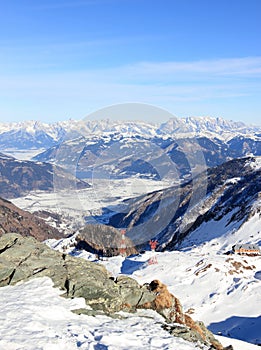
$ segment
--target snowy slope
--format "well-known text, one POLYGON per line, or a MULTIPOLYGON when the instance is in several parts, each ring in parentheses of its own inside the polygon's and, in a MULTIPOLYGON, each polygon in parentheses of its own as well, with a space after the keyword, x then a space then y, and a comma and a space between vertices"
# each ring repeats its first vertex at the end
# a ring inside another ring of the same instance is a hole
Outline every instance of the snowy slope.
POLYGON ((120 273, 128 274, 137 279, 139 283, 149 282, 153 279, 158 279, 167 284, 172 293, 180 299, 185 310, 191 310, 193 318, 203 320, 215 334, 219 333, 254 343, 261 344, 261 296, 260 292, 261 284, 261 257, 250 257, 227 254, 235 243, 255 243, 261 245, 260 215, 258 212, 236 230, 234 226, 226 227, 226 218, 219 221, 212 220, 207 225, 203 225, 184 241, 184 249, 180 245, 180 251, 156 253, 158 264, 148 266, 148 261, 152 254, 151 252, 130 258, 115 257, 103 262, 110 271, 116 275, 120 273), (210 232, 215 232, 211 237, 210 232), (193 240, 193 245, 189 244, 193 240))
POLYGON ((116 350, 155 350, 159 349, 166 350, 190 350, 197 349, 196 345, 187 342, 172 336, 161 328, 163 321, 162 317, 153 312, 142 312, 135 314, 127 314, 121 313, 122 319, 112 319, 106 316, 95 316, 75 315, 71 310, 85 307, 84 298, 66 299, 59 296, 62 292, 52 287, 52 281, 48 278, 39 278, 31 281, 13 286, 4 287, 0 288, 1 311, 0 316, 0 348, 7 350, 72 350, 76 349, 93 350, 103 349, 116 350))
MULTIPOLYGON (((255 214, 236 231, 232 230, 223 236, 210 236, 208 241, 199 237, 206 234, 204 226, 194 234, 198 237, 198 244, 193 247, 171 252, 149 252, 126 258, 119 256, 100 261, 113 275, 126 274, 136 279, 140 284, 147 283, 155 279, 159 279, 168 286, 169 290, 180 300, 186 312, 190 313, 195 320, 202 320, 214 333, 229 337, 229 344, 233 338, 255 344, 261 344, 261 293, 261 256, 251 257, 232 254, 226 254, 236 242, 252 242, 261 245, 260 220, 259 214, 255 214), (157 264, 149 264, 150 257, 156 257, 157 264)), ((75 236, 64 240, 57 241, 53 240, 48 242, 50 246, 61 251, 65 249, 72 254, 93 261, 97 260, 95 256, 85 251, 78 251, 74 249, 73 243, 75 236)), ((235 342, 235 349, 255 349, 250 344, 242 346, 241 342, 235 342)), ((214 226, 214 219, 210 224, 217 230, 222 229, 223 221, 219 222, 219 226, 214 226)))
POLYGON ((261 283, 260 279, 261 263, 260 257, 248 257, 232 256, 217 254, 215 243, 210 243, 188 252, 177 251, 173 252, 156 253, 157 264, 147 264, 153 253, 148 252, 142 255, 126 259, 119 264, 119 260, 111 258, 103 264, 115 274, 120 273, 128 274, 140 283, 147 283, 154 279, 158 279, 168 285, 170 291, 180 299, 185 311, 191 313, 194 319, 201 320, 216 334, 223 334, 223 335, 257 344, 261 344, 261 313, 261 298, 260 293, 261 283))
MULTIPOLYGON (((78 298, 70 300, 60 297, 61 291, 52 287, 52 281, 47 278, 39 278, 31 281, 13 286, 4 287, 0 288, 1 311, 0 318, 0 348, 7 350, 72 350, 76 349, 91 350, 105 349, 112 350, 137 350, 141 349, 148 350, 188 350, 199 349, 195 344, 189 343, 179 338, 173 337, 161 328, 162 319, 157 313, 144 311, 134 314, 121 313, 122 319, 112 319, 106 316, 95 316, 75 315, 71 310, 86 307, 83 299, 78 298)), ((257 346, 230 338, 218 337, 223 346, 233 344, 235 350, 258 350, 257 346)))
POLYGON ((125 202, 126 207, 124 212, 116 214, 110 218, 109 224, 115 227, 126 227, 129 237, 137 244, 141 244, 145 247, 150 238, 156 238, 160 243, 159 248, 171 250, 188 247, 206 242, 214 238, 225 236, 230 232, 236 231, 255 214, 259 214, 261 210, 261 174, 259 166, 260 162, 260 157, 248 157, 229 161, 217 167, 209 169, 198 176, 192 181, 148 194, 125 202))
MULTIPOLYGON (((206 232, 204 227, 197 231, 198 245, 193 247, 171 252, 148 252, 127 258, 119 256, 100 261, 115 276, 122 273, 132 276, 141 284, 157 278, 166 284, 171 292, 180 299, 185 311, 189 312, 194 319, 202 320, 214 332, 228 337, 219 339, 225 345, 234 344, 234 350, 253 350, 259 348, 253 344, 260 343, 261 317, 260 319, 261 301, 260 291, 261 283, 261 257, 248 257, 224 254, 237 241, 261 243, 259 214, 255 214, 236 231, 232 231, 223 236, 210 237, 208 243, 199 237, 206 232), (147 264, 152 255, 156 256, 158 264, 147 264)), ((195 349, 195 345, 186 343, 165 333, 157 322, 162 322, 155 314, 149 319, 135 314, 124 320, 112 320, 106 317, 77 316, 68 311, 74 308, 83 307, 83 300, 66 300, 59 297, 59 292, 51 287, 52 283, 48 280, 36 280, 12 287, 0 288, 1 312, 0 332, 1 334, 0 347, 4 349, 44 350, 61 349, 69 350, 78 348, 87 349, 155 349, 165 349, 186 350, 195 349)), ((95 261, 95 256, 84 251, 75 251, 73 246, 74 236, 60 241, 49 241, 49 245, 64 252, 64 246, 76 256, 95 261)), ((215 229, 220 230, 225 222, 221 221, 215 229)))

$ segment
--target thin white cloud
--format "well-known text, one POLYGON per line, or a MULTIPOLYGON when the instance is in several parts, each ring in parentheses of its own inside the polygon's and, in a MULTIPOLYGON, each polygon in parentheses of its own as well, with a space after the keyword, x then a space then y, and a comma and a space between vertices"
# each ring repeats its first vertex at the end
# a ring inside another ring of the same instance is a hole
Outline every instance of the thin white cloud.
POLYGON ((88 101, 94 100, 102 102, 103 100, 110 101, 110 98, 114 102, 124 100, 138 100, 144 98, 151 101, 170 100, 186 101, 203 100, 213 98, 224 98, 234 96, 246 96, 251 94, 261 87, 258 83, 251 84, 250 82, 240 83, 232 81, 228 82, 205 82, 191 83, 188 81, 181 84, 174 81, 170 84, 161 84, 152 82, 148 83, 143 83, 139 81, 131 82, 124 82, 124 76, 118 76, 115 80, 110 74, 107 76, 101 73, 99 75, 92 72, 79 72, 75 73, 59 73, 47 75, 36 75, 33 77, 24 76, 2 79, 0 85, 1 96, 8 96, 13 95, 23 97, 30 96, 33 98, 53 98, 58 97, 78 99, 84 98, 88 101))
POLYGON ((33 115, 37 115, 38 110, 47 115, 52 112, 57 115, 68 115, 81 117, 87 114, 88 109, 93 109, 112 104, 133 101, 153 104, 163 107, 173 106, 184 114, 197 106, 201 110, 207 110, 211 113, 216 110, 222 111, 222 107, 236 100, 234 107, 235 113, 241 109, 241 102, 255 110, 255 115, 261 112, 259 97, 261 90, 260 70, 261 66, 261 57, 247 57, 209 61, 181 62, 167 62, 159 63, 143 62, 119 67, 103 69, 59 72, 48 73, 39 71, 28 74, 23 73, 10 75, 2 73, 0 83, 0 116, 2 111, 26 105, 29 110, 36 109, 33 115))
POLYGON ((74 90, 77 94, 83 89, 91 88, 91 86, 111 87, 110 90, 124 88, 126 90, 137 89, 158 91, 162 96, 174 93, 183 94, 194 94, 197 90, 202 96, 204 88, 210 91, 225 91, 229 89, 245 94, 252 87, 261 89, 261 82, 257 79, 261 73, 261 57, 249 57, 210 61, 204 61, 186 62, 140 63, 113 68, 91 69, 76 71, 54 72, 40 72, 23 75, 23 74, 8 75, 2 74, 0 82, 0 89, 4 92, 10 89, 23 90, 23 92, 32 89, 33 95, 37 90, 42 91, 46 89, 59 92, 61 90, 74 90), (239 79, 243 77, 242 81, 239 79))
POLYGON ((235 58, 212 60, 207 60, 187 62, 143 62, 132 65, 126 66, 121 69, 130 75, 154 79, 156 77, 162 80, 167 78, 167 81, 172 79, 173 75, 193 78, 193 76, 200 75, 201 77, 208 76, 224 76, 228 75, 233 76, 252 76, 261 74, 261 57, 247 57, 243 58, 235 58))

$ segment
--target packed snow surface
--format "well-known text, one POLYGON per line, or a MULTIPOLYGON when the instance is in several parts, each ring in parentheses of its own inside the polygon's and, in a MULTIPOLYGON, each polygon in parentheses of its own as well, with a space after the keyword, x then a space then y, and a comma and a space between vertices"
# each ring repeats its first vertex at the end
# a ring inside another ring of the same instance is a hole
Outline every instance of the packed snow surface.
MULTIPOLYGON (((67 299, 60 296, 61 291, 54 287, 51 279, 45 277, 35 279, 24 283, 20 283, 15 286, 9 286, 0 288, 1 311, 0 316, 0 349, 11 350, 66 350, 81 349, 100 350, 104 349, 113 350, 136 350, 140 349, 151 350, 187 350, 198 349, 197 345, 172 336, 160 327, 164 321, 161 316, 152 311, 141 311, 135 314, 120 313, 121 319, 112 319, 106 316, 90 316, 73 314, 71 310, 86 307, 83 298, 67 299)), ((224 345, 234 344, 236 350, 256 350, 260 347, 251 344, 230 338, 218 337, 224 345)))
POLYGON ((178 338, 175 338, 161 328, 162 318, 154 312, 142 312, 135 314, 128 314, 121 313, 121 319, 112 319, 106 316, 90 316, 73 314, 70 310, 85 307, 85 302, 82 298, 66 299, 60 296, 61 291, 52 287, 52 281, 48 278, 38 278, 33 280, 13 286, 9 286, 0 288, 1 311, 0 316, 0 349, 11 350, 71 350, 75 349, 102 350, 129 350, 136 349, 154 350, 158 349, 189 350, 195 349, 195 345, 178 338))

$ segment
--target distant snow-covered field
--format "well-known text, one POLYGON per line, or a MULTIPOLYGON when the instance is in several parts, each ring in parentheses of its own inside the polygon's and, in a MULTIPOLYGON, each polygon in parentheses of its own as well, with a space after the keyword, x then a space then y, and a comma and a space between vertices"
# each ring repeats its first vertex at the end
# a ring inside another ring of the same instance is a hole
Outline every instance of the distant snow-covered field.
MULTIPOLYGON (((18 198, 11 200, 14 204, 23 209, 32 212, 40 210, 44 210, 62 215, 65 226, 60 228, 66 229, 66 233, 71 233, 75 229, 82 226, 86 223, 97 223, 97 220, 106 221, 109 216, 116 212, 123 211, 126 209, 123 203, 124 199, 132 198, 147 193, 165 188, 172 184, 168 181, 154 181, 146 179, 132 178, 119 180, 105 179, 87 179, 86 181, 91 184, 90 188, 72 191, 56 191, 48 193, 41 191, 29 193, 27 196, 18 198)), ((55 225, 50 216, 49 223, 55 225)))

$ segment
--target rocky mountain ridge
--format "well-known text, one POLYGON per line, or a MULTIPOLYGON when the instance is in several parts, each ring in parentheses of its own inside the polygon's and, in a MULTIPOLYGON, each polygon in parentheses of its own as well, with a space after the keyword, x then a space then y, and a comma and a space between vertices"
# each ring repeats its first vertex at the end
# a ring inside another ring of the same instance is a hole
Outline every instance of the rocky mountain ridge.
POLYGON ((0 236, 10 231, 19 233, 24 236, 32 236, 41 241, 52 238, 56 238, 57 239, 62 237, 62 234, 56 229, 50 226, 40 219, 34 215, 17 207, 9 201, 0 198, 0 236))
POLYGON ((158 239, 159 245, 158 249, 176 249, 180 246, 184 247, 196 244, 202 244, 213 236, 211 232, 204 233, 204 226, 208 223, 214 227, 214 223, 224 220, 223 225, 216 234, 221 235, 229 230, 230 225, 235 230, 239 229, 254 214, 260 215, 261 211, 260 195, 261 191, 261 164, 260 157, 248 157, 232 160, 214 168, 208 169, 207 172, 186 183, 163 190, 154 192, 126 202, 128 209, 123 213, 117 213, 110 220, 109 224, 115 227, 126 227, 128 236, 138 245, 145 246, 150 238, 158 239), (202 227, 202 236, 192 235, 192 234, 202 227), (191 235, 193 239, 185 241, 191 235))
POLYGON ((131 136, 126 136, 119 134, 109 134, 105 136, 94 136, 88 139, 82 137, 72 140, 65 141, 61 144, 52 147, 46 151, 34 157, 34 160, 45 162, 56 163, 70 171, 80 178, 89 178, 93 177, 104 178, 124 178, 136 176, 156 180, 167 178, 172 179, 174 183, 191 177, 192 173, 199 172, 209 167, 213 167, 221 164, 231 159, 243 157, 248 155, 261 156, 261 136, 255 136, 255 138, 242 136, 236 136, 226 142, 216 138, 212 140, 206 137, 184 138, 179 139, 155 137, 151 138, 131 136))
POLYGON ((62 189, 63 185, 67 189, 71 187, 74 188, 86 188, 90 186, 85 182, 77 179, 72 175, 61 168, 54 165, 39 162, 25 161, 21 161, 9 156, 0 153, 0 196, 9 199, 21 196, 31 191, 54 191, 54 184, 55 178, 62 189))

